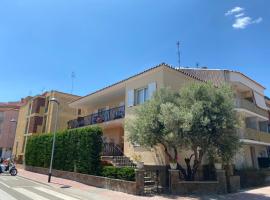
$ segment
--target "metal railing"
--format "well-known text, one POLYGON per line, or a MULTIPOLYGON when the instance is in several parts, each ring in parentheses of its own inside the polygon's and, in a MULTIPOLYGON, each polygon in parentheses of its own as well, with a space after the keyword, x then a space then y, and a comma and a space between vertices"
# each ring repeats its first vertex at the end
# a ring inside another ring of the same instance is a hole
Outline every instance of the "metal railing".
POLYGON ((75 128, 91 125, 105 122, 123 118, 125 117, 125 106, 121 106, 119 107, 113 108, 111 109, 96 113, 91 114, 83 117, 79 117, 76 119, 68 121, 68 129, 75 128))
POLYGON ((118 145, 114 143, 109 143, 105 142, 104 141, 103 146, 102 156, 121 156, 125 155, 123 153, 123 149, 118 145))
POLYGON ((248 110, 262 116, 267 117, 268 117, 268 112, 265 110, 259 107, 254 103, 245 99, 236 98, 235 100, 235 104, 236 108, 240 108, 248 110))

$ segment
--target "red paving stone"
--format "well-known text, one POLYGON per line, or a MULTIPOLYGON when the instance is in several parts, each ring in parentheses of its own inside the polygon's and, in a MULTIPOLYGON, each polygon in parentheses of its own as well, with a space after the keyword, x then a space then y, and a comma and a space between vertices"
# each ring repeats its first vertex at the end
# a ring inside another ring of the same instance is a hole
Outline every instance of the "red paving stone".
POLYGON ((219 196, 218 195, 210 196, 205 196, 195 197, 189 196, 185 197, 175 196, 140 196, 130 195, 125 193, 108 190, 86 185, 78 182, 60 178, 52 177, 51 183, 48 183, 48 176, 46 175, 26 171, 19 166, 18 172, 18 176, 19 176, 44 184, 54 187, 59 188, 63 186, 69 186, 74 189, 78 189, 88 193, 92 196, 93 195, 97 197, 97 199, 116 200, 144 200, 148 199, 155 200, 163 200, 167 199, 182 200, 200 200, 209 199, 213 200, 217 199, 232 200, 270 200, 270 186, 256 189, 253 189, 237 193, 219 196))

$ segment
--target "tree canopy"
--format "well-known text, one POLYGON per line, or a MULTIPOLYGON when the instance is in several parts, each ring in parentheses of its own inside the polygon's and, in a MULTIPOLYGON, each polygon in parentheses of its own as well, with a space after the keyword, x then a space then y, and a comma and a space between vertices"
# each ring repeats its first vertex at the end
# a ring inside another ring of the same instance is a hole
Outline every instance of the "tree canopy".
POLYGON ((193 151, 192 155, 186 155, 185 161, 186 169, 178 163, 178 167, 183 174, 186 180, 193 180, 197 170, 202 161, 204 154, 221 157, 222 161, 227 163, 231 161, 239 146, 239 139, 236 133, 237 124, 237 118, 234 110, 233 93, 229 85, 224 85, 217 87, 210 83, 193 83, 182 88, 179 92, 175 92, 170 89, 166 88, 161 89, 156 92, 151 99, 135 109, 135 118, 127 121, 127 128, 129 132, 128 138, 131 143, 135 143, 145 147, 154 146, 159 144, 163 146, 165 153, 171 162, 178 161, 178 152, 183 149, 193 151), (190 166, 191 159, 193 159, 193 167, 190 166))

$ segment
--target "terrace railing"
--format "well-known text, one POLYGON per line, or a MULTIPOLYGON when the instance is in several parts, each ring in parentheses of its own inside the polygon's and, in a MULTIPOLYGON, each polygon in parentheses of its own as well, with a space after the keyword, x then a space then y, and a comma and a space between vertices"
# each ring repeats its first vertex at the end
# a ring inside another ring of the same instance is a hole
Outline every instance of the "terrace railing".
POLYGON ((83 117, 79 117, 76 119, 75 119, 68 121, 68 129, 75 128, 91 125, 105 122, 123 118, 125 117, 125 106, 121 106, 119 107, 113 108, 100 112, 91 114, 83 117))
POLYGON ((236 108, 239 108, 248 110, 262 116, 267 117, 268 117, 268 115, 267 111, 259 107, 254 103, 245 99, 236 98, 235 100, 235 104, 236 108))

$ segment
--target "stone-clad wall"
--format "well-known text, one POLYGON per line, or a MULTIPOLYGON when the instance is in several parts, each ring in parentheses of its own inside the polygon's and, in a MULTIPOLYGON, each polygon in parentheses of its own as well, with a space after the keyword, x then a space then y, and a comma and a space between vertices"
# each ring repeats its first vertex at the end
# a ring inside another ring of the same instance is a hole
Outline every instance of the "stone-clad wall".
MULTIPOLYGON (((90 175, 64 171, 56 170, 52 170, 52 174, 53 176, 67 179, 93 186, 112 190, 123 192, 131 194, 142 194, 143 186, 141 181, 140 180, 138 185, 137 182, 120 180, 97 176, 90 175)), ((38 173, 44 174, 48 174, 48 169, 39 167, 26 166, 26 170, 38 173)), ((136 173, 136 177, 141 177, 138 173, 137 171, 136 173)))
POLYGON ((181 181, 179 178, 179 170, 169 170, 170 174, 170 192, 173 194, 208 194, 215 193, 222 194, 227 193, 227 183, 226 179, 225 172, 224 170, 218 170, 216 171, 217 175, 217 181, 181 181))

